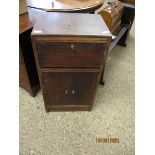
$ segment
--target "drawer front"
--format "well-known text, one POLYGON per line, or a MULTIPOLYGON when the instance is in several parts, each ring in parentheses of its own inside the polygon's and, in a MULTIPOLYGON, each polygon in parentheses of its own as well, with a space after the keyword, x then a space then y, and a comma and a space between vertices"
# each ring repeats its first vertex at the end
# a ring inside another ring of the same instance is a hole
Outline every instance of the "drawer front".
POLYGON ((74 110, 79 109, 83 110, 87 109, 88 110, 91 106, 93 99, 93 95, 96 88, 97 80, 97 79, 99 72, 82 72, 76 71, 74 68, 74 72, 64 72, 58 71, 54 72, 42 72, 43 91, 43 93, 46 109, 55 110, 74 110))
POLYGON ((102 43, 74 43, 66 42, 68 43, 52 42, 38 42, 37 45, 39 62, 41 67, 68 67, 66 66, 73 67, 80 67, 80 66, 84 67, 99 66, 103 63, 104 49, 104 44, 102 43))

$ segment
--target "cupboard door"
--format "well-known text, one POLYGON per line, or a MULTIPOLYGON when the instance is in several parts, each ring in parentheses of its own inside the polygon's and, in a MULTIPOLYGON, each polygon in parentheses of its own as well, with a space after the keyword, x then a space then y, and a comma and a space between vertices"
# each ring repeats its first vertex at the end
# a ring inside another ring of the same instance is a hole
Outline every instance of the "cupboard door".
POLYGON ((97 77, 98 73, 96 72, 82 72, 78 73, 76 72, 72 72, 71 75, 71 82, 70 93, 71 91, 70 102, 71 100, 72 104, 77 105, 91 105, 92 100, 93 98, 94 90, 96 89, 96 85, 97 77))
POLYGON ((96 83, 99 72, 98 71, 92 72, 77 72, 74 70, 74 72, 69 72, 74 69, 71 69, 72 70, 68 70, 68 72, 58 72, 60 71, 54 72, 42 72, 43 82, 43 93, 46 109, 49 109, 50 111, 55 110, 63 110, 67 111, 72 110, 89 110, 96 89, 96 83))
POLYGON ((43 77, 43 93, 46 106, 50 106, 49 107, 53 106, 69 104, 68 98, 69 94, 69 86, 70 84, 69 73, 62 72, 64 73, 56 72, 50 72, 46 73, 42 73, 43 77))

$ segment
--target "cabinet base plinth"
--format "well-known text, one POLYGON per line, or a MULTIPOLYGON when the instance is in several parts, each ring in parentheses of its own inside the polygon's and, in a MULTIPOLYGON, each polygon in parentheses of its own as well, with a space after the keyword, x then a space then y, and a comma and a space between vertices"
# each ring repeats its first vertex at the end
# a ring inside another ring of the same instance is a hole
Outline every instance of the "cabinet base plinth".
POLYGON ((84 105, 78 106, 80 105, 76 106, 72 106, 74 105, 68 106, 69 105, 65 106, 54 106, 46 107, 46 112, 58 112, 62 111, 66 112, 77 111, 91 111, 92 107, 86 105, 85 107, 84 105))

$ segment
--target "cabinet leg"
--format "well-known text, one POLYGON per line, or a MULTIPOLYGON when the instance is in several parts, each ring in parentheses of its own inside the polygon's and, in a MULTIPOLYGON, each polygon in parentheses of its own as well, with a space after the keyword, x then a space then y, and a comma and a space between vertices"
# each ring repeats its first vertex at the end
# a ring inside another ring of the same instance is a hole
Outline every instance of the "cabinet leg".
POLYGON ((125 5, 124 10, 122 18, 122 21, 121 19, 122 23, 130 25, 129 26, 129 27, 122 37, 121 38, 118 43, 120 45, 124 47, 128 46, 125 44, 127 43, 125 43, 130 30, 132 25, 134 21, 135 15, 135 8, 133 7, 126 6, 125 5))
POLYGON ((49 114, 50 111, 49 108, 48 108, 45 106, 46 113, 49 114))
POLYGON ((101 80, 100 83, 103 87, 105 85, 105 81, 103 80, 101 80))
POLYGON ((35 97, 35 95, 32 91, 30 92, 29 93, 31 97, 35 97))
POLYGON ((103 78, 104 71, 103 69, 100 81, 100 84, 104 86, 105 82, 103 78))
POLYGON ((128 33, 128 29, 123 36, 121 38, 118 43, 118 45, 125 47, 128 46, 126 44, 126 40, 128 33))
POLYGON ((119 42, 118 46, 119 45, 123 47, 126 47, 127 46, 125 42, 119 42))

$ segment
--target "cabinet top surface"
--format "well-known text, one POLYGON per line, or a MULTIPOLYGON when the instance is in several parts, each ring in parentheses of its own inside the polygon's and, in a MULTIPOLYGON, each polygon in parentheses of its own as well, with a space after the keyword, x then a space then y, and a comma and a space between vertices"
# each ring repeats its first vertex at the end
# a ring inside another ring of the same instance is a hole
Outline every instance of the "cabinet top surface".
POLYGON ((103 37, 111 37, 111 34, 108 28, 100 15, 96 14, 92 14, 74 13, 75 14, 69 13, 57 13, 47 12, 43 14, 39 15, 35 23, 32 33, 33 36, 82 36, 103 37))

